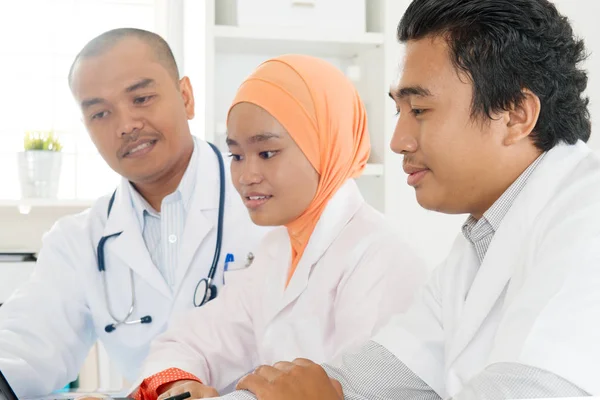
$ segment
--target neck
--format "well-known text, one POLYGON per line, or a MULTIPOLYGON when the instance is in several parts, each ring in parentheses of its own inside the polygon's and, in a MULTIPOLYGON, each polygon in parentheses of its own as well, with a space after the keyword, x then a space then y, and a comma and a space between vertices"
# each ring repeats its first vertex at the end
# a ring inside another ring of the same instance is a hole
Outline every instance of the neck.
POLYGON ((186 151, 184 156, 180 158, 174 166, 164 173, 161 177, 150 182, 143 182, 131 183, 140 194, 150 205, 153 209, 159 212, 161 211, 161 205, 164 198, 177 190, 186 171, 192 155, 193 149, 192 145, 190 150, 186 151))
POLYGON ((493 205, 523 173, 543 152, 534 147, 533 149, 520 156, 521 160, 510 158, 499 171, 499 177, 495 190, 490 191, 489 195, 485 201, 477 208, 477 210, 470 213, 477 220, 481 219, 486 211, 490 209, 493 205))

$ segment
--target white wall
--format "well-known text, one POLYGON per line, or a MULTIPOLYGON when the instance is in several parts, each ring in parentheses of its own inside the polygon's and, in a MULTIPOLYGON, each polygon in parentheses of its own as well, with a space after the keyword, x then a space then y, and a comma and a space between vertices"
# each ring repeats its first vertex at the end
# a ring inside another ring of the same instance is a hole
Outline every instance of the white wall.
POLYGON ((596 0, 553 0, 560 12, 569 18, 577 35, 585 40, 589 56, 585 64, 584 64, 589 76, 588 88, 587 92, 590 99, 590 109, 592 116, 592 134, 589 144, 596 150, 600 150, 600 128, 594 134, 594 127, 600 125, 600 26, 597 19, 600 15, 600 1, 596 0))

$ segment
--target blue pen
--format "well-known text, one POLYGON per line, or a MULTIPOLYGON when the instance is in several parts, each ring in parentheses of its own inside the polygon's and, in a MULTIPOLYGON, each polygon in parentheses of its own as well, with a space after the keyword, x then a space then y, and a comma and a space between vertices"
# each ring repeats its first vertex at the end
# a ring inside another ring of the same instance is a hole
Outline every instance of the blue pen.
MULTIPOLYGON (((230 253, 229 252, 226 256, 224 266, 224 272, 228 271, 228 269, 229 263, 234 262, 234 255, 230 253)), ((223 275, 223 284, 225 284, 225 280, 224 278, 225 272, 223 275)))

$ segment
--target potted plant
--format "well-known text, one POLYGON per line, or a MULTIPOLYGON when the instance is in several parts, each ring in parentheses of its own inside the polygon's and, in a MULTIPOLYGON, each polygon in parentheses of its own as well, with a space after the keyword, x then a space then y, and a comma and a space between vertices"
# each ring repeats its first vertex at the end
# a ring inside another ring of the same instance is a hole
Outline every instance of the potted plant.
POLYGON ((24 151, 18 154, 18 161, 19 175, 22 197, 25 198, 56 198, 57 196, 60 175, 62 162, 62 146, 59 140, 55 135, 53 131, 32 131, 26 133, 24 139, 24 151))

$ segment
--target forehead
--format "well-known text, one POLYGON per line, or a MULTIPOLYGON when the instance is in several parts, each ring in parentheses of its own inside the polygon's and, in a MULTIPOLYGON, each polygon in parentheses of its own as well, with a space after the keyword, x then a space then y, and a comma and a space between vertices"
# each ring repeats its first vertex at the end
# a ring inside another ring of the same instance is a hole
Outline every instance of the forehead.
POLYGON ((73 69, 72 87, 75 97, 80 99, 88 96, 105 97, 116 91, 121 91, 129 85, 141 79, 151 79, 159 83, 170 77, 167 71, 157 60, 150 46, 136 39, 124 39, 99 55, 87 57, 78 61, 73 69))
POLYGON ((260 106, 247 102, 240 102, 231 109, 227 123, 229 136, 238 135, 248 135, 255 134, 260 131, 270 131, 276 133, 285 132, 284 127, 280 124, 276 118, 260 106))
POLYGON ((468 81, 461 79, 450 59, 449 47, 444 39, 440 37, 427 37, 422 39, 407 41, 405 48, 405 56, 403 61, 401 77, 400 76, 399 87, 413 87, 420 86, 427 89, 434 95, 439 95, 456 90, 456 86, 463 85, 468 81))

